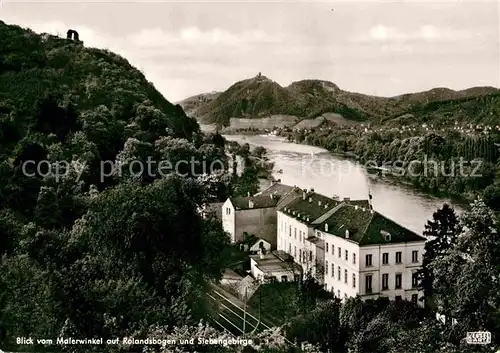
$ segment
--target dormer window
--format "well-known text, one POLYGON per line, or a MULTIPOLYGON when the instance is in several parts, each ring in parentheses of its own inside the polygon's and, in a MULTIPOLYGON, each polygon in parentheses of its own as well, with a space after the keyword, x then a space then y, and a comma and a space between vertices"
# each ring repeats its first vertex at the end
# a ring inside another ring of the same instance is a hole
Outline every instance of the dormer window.
POLYGON ((385 241, 391 241, 391 234, 388 232, 383 230, 380 232, 383 237, 384 237, 385 241))
POLYGON ((327 231, 328 233, 328 224, 325 224, 324 228, 326 233, 327 231))

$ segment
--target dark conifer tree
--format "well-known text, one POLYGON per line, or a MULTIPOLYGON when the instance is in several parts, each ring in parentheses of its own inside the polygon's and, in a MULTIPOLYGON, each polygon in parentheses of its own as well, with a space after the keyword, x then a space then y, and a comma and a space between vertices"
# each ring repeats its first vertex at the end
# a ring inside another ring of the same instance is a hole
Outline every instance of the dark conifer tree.
POLYGON ((423 265, 419 272, 420 286, 423 290, 425 298, 431 298, 433 294, 433 285, 434 277, 430 264, 441 256, 455 243, 460 230, 459 222, 454 210, 448 204, 444 204, 442 208, 437 210, 433 215, 433 219, 427 221, 423 235, 428 238, 425 247, 425 252, 423 258, 423 265))

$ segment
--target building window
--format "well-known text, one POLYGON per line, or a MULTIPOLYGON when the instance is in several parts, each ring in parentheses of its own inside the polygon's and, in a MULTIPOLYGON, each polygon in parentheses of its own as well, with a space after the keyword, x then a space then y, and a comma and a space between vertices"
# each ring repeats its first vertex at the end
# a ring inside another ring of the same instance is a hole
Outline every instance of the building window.
POLYGON ((417 304, 418 300, 418 295, 416 294, 412 294, 411 299, 411 301, 415 304, 417 304))
POLYGON ((352 275, 352 287, 355 288, 356 288, 356 275, 354 272, 352 275))
POLYGON ((348 261, 348 250, 345 250, 345 260, 348 261))
POLYGON ((296 250, 296 246, 294 246, 294 258, 296 258, 297 254, 296 250))
POLYGON ((298 229, 294 228, 294 239, 297 239, 297 230, 298 229))
POLYGON ((329 251, 329 245, 327 241, 326 243, 326 253, 330 252, 329 251))
POLYGON ((338 257, 341 258, 341 247, 338 247, 338 257))
POLYGON ((302 242, 302 233, 303 232, 299 231, 299 242, 302 242))
POLYGON ((395 296, 395 301, 398 302, 402 300, 402 296, 395 296))
POLYGON ((419 261, 418 258, 418 251, 416 250, 414 251, 412 251, 412 262, 415 263, 419 261))
POLYGON ((297 282, 300 280, 300 275, 296 274, 294 276, 294 281, 297 282))
POLYGON ((314 252, 310 251, 309 256, 309 261, 312 262, 313 260, 313 253, 314 252))
POLYGON ((333 263, 331 265, 331 275, 333 279, 335 276, 335 267, 333 263))
POLYGON ((230 208, 226 208, 226 215, 230 215, 231 208, 230 210, 230 208))
POLYGON ((353 253, 353 264, 356 264, 356 255, 357 254, 353 253))
POLYGON ((325 274, 328 275, 329 265, 327 260, 325 263, 325 274))
POLYGON ((288 228, 289 232, 289 237, 291 237, 291 225, 289 225, 289 230, 288 228))
POLYGON ((395 263, 397 264, 401 264, 402 262, 402 252, 396 252, 395 255, 395 263))
POLYGON ((341 268, 342 267, 338 266, 338 281, 341 281, 341 268))
POLYGON ((401 273, 397 273, 395 276, 395 289, 401 289, 402 285, 402 275, 401 273))
POLYGON ((281 276, 281 281, 283 282, 287 282, 288 279, 286 275, 282 275, 284 276, 281 276))
POLYGON ((336 255, 335 254, 334 251, 335 253, 335 248, 333 244, 332 243, 331 250, 332 255, 336 255))
POLYGON ((303 250, 299 249, 299 262, 302 263, 302 251, 303 250))
POLYGON ((418 286, 418 276, 417 272, 413 272, 415 273, 412 273, 412 288, 417 288, 418 286))
POLYGON ((387 265, 389 262, 389 253, 383 253, 382 256, 382 263, 383 265, 387 265))
POLYGON ((389 275, 387 274, 383 274, 382 277, 382 290, 387 290, 389 289, 388 285, 389 275))
POLYGON ((341 293, 339 289, 337 292, 338 298, 342 297, 341 296, 341 293))
POLYGON ((288 253, 291 254, 291 242, 289 245, 288 253))
POLYGON ((372 275, 366 275, 365 278, 365 289, 366 293, 372 293, 372 275))
POLYGON ((368 267, 372 266, 372 256, 371 254, 367 254, 366 257, 366 267, 368 267))
POLYGON ((347 284, 348 282, 348 271, 346 268, 344 271, 344 283, 347 284))

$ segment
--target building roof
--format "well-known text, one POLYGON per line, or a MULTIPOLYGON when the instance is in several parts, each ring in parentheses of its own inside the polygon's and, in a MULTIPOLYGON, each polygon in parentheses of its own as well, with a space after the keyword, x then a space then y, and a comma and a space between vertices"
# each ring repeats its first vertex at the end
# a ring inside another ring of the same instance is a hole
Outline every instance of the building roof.
POLYGON ((258 193, 253 196, 244 197, 230 198, 233 205, 237 210, 244 210, 254 208, 264 208, 277 207, 279 203, 281 206, 284 197, 294 190, 294 187, 283 184, 277 182, 272 185, 266 189, 258 193), (253 203, 253 207, 250 207, 250 201, 254 202, 253 203))
POLYGON ((316 228, 321 231, 339 237, 346 238, 346 230, 350 231, 348 239, 361 245, 374 245, 411 242, 420 241, 425 241, 426 239, 391 220, 378 212, 350 204, 342 204, 342 206, 327 219, 320 224, 318 224, 316 228), (328 231, 325 230, 325 224, 328 224, 328 231))
POLYGON ((273 184, 266 189, 256 194, 255 196, 261 195, 265 196, 269 196, 270 194, 279 195, 284 195, 294 190, 294 187, 277 182, 273 182, 273 184))
POLYGON ((263 196, 265 195, 258 195, 260 196, 238 197, 234 198, 230 198, 231 202, 236 210, 243 210, 265 208, 269 208, 276 207, 278 202, 279 196, 275 196, 271 197, 271 195, 263 196), (249 207, 251 203, 253 203, 253 207, 249 207))
POLYGON ((232 269, 226 268, 224 271, 223 276, 222 278, 226 280, 241 280, 244 278, 238 274, 234 271, 232 269))
POLYGON ((352 205, 356 205, 363 208, 369 209, 371 207, 370 204, 369 200, 351 200, 347 202, 352 205))
POLYGON ((256 262, 256 267, 264 273, 270 275, 274 272, 281 272, 285 270, 299 272, 301 271, 301 266, 294 262, 293 263, 293 258, 289 261, 284 261, 275 255, 275 253, 271 253, 263 256, 259 255, 250 255, 250 258, 256 262))
POLYGON ((270 247, 271 243, 266 240, 261 238, 257 238, 257 239, 250 248, 254 248, 256 246, 260 246, 261 241, 262 242, 268 244, 270 247))
POLYGON ((294 199, 283 205, 280 205, 279 210, 289 216, 307 224, 312 224, 317 219, 321 217, 321 216, 337 206, 341 202, 317 193, 308 191, 304 200, 303 195, 304 191, 297 192, 296 190, 294 199))

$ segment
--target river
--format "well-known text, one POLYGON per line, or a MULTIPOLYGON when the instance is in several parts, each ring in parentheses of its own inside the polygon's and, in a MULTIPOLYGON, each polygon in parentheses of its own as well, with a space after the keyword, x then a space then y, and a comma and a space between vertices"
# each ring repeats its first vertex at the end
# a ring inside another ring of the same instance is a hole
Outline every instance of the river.
POLYGON ((227 135, 224 138, 242 143, 248 143, 252 146, 260 145, 267 149, 269 159, 275 163, 274 177, 281 180, 284 184, 297 186, 308 189, 313 188, 317 192, 329 197, 338 196, 342 198, 347 197, 353 199, 367 199, 370 192, 373 197, 372 203, 375 210, 417 233, 421 234, 428 219, 432 218, 432 214, 445 203, 450 204, 458 214, 463 213, 463 206, 449 199, 440 198, 426 194, 410 186, 386 177, 379 176, 372 172, 368 172, 364 167, 355 161, 343 158, 318 147, 286 142, 284 138, 259 135, 255 136, 227 135), (283 173, 277 173, 281 169, 283 173))

